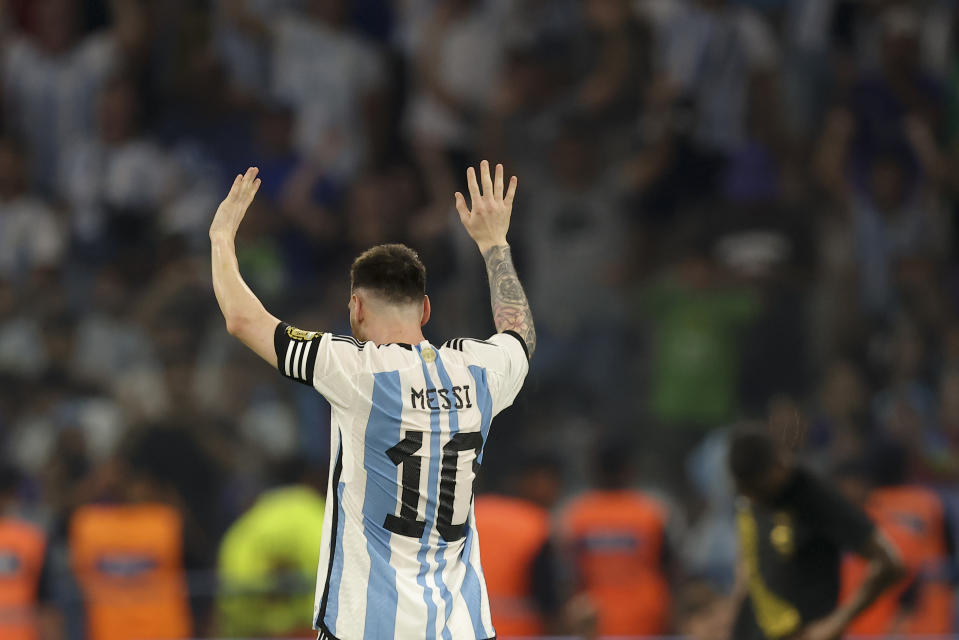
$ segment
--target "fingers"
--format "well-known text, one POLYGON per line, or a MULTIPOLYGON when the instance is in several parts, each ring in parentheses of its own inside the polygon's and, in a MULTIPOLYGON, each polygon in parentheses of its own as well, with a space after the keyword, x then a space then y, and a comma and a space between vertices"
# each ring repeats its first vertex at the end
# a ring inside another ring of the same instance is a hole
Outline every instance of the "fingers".
POLYGON ((473 167, 469 167, 467 170, 467 179, 471 200, 472 201, 474 208, 481 197, 480 189, 477 183, 475 171, 473 167))
POLYGON ((493 197, 498 200, 503 200, 503 191, 504 187, 503 176, 503 164, 496 164, 495 171, 493 189, 493 197))
POLYGON ((509 186, 504 200, 504 203, 507 209, 511 209, 516 190, 518 183, 518 178, 514 175, 510 180, 509 186))
POLYGON ((489 165, 488 161, 484 160, 481 162, 480 169, 484 196, 493 196, 493 183, 490 174, 489 165))
POLYGON ((461 222, 466 223, 470 216, 470 212, 465 201, 463 194, 457 191, 454 195, 456 208, 460 216, 461 222))

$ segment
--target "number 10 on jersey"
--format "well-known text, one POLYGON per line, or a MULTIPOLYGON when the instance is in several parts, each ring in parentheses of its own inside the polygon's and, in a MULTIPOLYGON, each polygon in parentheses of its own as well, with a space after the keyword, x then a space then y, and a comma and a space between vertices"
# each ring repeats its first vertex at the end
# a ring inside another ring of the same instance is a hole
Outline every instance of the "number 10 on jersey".
MULTIPOLYGON (((419 519, 418 509, 423 458, 418 453, 423 445, 423 432, 409 431, 402 440, 385 452, 394 465, 401 466, 401 494, 398 498, 400 514, 392 513, 386 514, 383 526, 388 530, 399 535, 416 538, 422 537, 426 528, 426 519, 419 519)), ((466 534, 467 522, 452 523, 457 487, 457 465, 460 452, 473 450, 475 455, 473 466, 474 476, 478 468, 478 457, 483 445, 482 436, 479 432, 458 432, 443 447, 439 487, 439 497, 436 519, 437 530, 445 542, 453 542, 463 538, 466 534)), ((470 487, 460 487, 460 491, 472 491, 470 482, 470 487)))

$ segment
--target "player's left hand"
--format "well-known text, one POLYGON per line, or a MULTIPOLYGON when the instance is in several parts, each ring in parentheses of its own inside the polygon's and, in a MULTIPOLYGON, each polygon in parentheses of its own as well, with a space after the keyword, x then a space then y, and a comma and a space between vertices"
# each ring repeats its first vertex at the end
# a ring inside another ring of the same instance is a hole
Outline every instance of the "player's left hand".
POLYGON ((802 629, 799 633, 792 637, 792 640, 840 640, 845 630, 845 624, 835 616, 828 616, 817 620, 813 621, 802 629))
POLYGON ((217 236, 226 236, 231 240, 235 238, 236 232, 262 181, 257 178, 258 168, 250 167, 245 174, 237 175, 229 193, 218 207, 209 231, 211 239, 217 236))

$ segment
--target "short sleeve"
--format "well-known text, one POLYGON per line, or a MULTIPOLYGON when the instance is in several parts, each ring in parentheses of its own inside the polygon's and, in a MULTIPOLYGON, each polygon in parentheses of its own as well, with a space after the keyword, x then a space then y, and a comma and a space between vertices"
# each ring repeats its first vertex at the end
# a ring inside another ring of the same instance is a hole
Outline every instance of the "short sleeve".
POLYGON ((801 512, 808 522, 812 523, 829 539, 840 548, 857 553, 862 553, 866 548, 869 541, 875 534, 876 527, 863 510, 844 499, 834 488, 828 487, 816 478, 809 475, 805 491, 803 491, 801 512))
POLYGON ((483 367, 486 371, 493 407, 494 416, 511 405, 522 387, 529 369, 528 347, 522 337, 513 330, 495 334, 487 340, 478 340, 466 338, 451 340, 444 345, 463 352, 472 363, 483 367))
POLYGON ((346 406, 349 401, 353 377, 359 367, 366 343, 360 342, 353 337, 313 331, 305 331, 282 322, 277 325, 274 336, 274 344, 279 372, 285 377, 313 387, 332 404, 346 406))

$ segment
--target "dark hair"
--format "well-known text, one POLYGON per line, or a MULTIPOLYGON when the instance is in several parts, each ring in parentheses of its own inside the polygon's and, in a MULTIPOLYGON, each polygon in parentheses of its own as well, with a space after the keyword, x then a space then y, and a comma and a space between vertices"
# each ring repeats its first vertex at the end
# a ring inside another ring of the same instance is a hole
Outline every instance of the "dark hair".
POLYGON ((601 445, 595 453, 593 463, 593 472, 595 481, 600 488, 607 489, 621 489, 627 487, 630 483, 633 466, 634 445, 629 439, 621 438, 616 438, 601 445))
POLYGON ((426 269, 416 252, 402 244, 382 244, 369 249, 356 258, 351 267, 351 290, 362 288, 374 291, 393 303, 405 303, 421 301, 426 292, 426 269))
POLYGON ((553 455, 547 452, 526 450, 522 452, 520 456, 520 475, 544 472, 552 474, 556 476, 561 476, 563 472, 563 467, 560 461, 553 455))
POLYGON ((909 457, 908 452, 902 444, 889 440, 879 440, 874 442, 867 452, 869 463, 869 478, 876 486, 885 487, 906 484, 909 468, 909 457))
POLYGON ((776 463, 779 458, 779 453, 775 443, 769 435, 756 431, 742 431, 733 435, 729 447, 729 465, 730 471, 738 483, 744 486, 754 486, 776 463))
POLYGON ((21 476, 18 470, 9 464, 0 461, 0 497, 9 496, 16 493, 21 481, 21 476))

